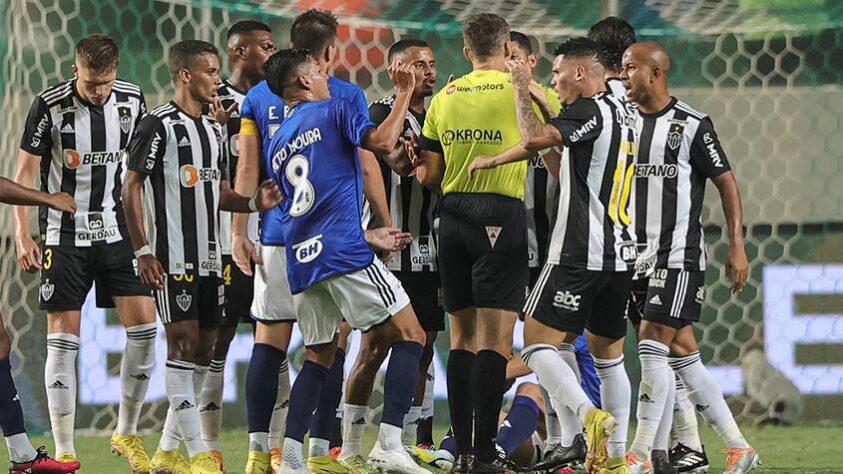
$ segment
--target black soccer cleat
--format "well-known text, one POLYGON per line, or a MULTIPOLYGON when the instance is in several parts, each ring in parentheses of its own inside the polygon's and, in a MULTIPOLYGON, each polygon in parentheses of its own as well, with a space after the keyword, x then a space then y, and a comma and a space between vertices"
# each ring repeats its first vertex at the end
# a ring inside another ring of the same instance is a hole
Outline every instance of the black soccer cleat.
POLYGON ((479 458, 475 457, 473 462, 470 467, 469 472, 472 474, 513 474, 520 471, 519 467, 513 462, 500 454, 488 462, 481 461, 479 458))
POLYGON ((585 439, 582 434, 576 434, 572 445, 567 447, 560 444, 554 444, 550 450, 546 453, 542 461, 533 466, 530 471, 536 473, 552 473, 563 467, 569 466, 575 463, 584 463, 587 455, 587 447, 585 439))
POLYGON ((668 452, 664 450, 653 450, 651 454, 653 469, 653 474, 677 474, 676 470, 669 460, 668 452))
POLYGON ((704 450, 704 445, 699 452, 679 442, 674 448, 670 450, 669 455, 670 462, 678 473, 685 473, 698 474, 708 472, 709 466, 709 462, 704 450))

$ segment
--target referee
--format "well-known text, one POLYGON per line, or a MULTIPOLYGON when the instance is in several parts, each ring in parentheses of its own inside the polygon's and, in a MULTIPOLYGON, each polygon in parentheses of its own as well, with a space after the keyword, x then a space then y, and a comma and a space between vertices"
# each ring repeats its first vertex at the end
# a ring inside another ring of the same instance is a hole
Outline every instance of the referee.
POLYGON ((523 202, 527 167, 524 161, 481 171, 469 180, 468 168, 474 157, 481 155, 496 155, 518 144, 520 136, 514 105, 514 92, 504 65, 511 54, 509 25, 500 16, 484 13, 469 17, 463 26, 464 52, 472 64, 472 72, 448 84, 431 100, 420 139, 421 157, 416 175, 425 187, 441 189, 443 196, 440 206, 439 260, 445 310, 449 313, 451 346, 447 379, 450 414, 459 456, 453 469, 458 472, 501 472, 513 468, 497 454, 494 442, 505 384, 506 363, 511 354, 514 323, 524 303, 529 274, 526 214, 523 202))

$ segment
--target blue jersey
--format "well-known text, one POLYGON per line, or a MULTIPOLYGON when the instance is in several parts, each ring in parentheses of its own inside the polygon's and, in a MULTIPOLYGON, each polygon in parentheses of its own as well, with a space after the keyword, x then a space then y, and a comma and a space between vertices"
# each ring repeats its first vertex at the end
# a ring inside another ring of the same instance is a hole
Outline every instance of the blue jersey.
POLYGON ((323 280, 362 269, 372 263, 374 255, 367 243, 361 223, 362 195, 362 173, 356 151, 361 144, 364 134, 375 126, 369 118, 368 111, 362 112, 358 106, 342 98, 334 97, 323 101, 302 103, 295 107, 272 138, 264 165, 272 179, 277 181, 285 197, 279 207, 283 210, 281 226, 286 245, 288 278, 292 293, 298 293, 323 280))
MULTIPOLYGON (((286 111, 286 107, 282 100, 270 90, 266 81, 262 81, 247 92, 240 113, 241 117, 250 119, 256 123, 260 134, 262 157, 271 156, 269 148, 272 137, 282 124, 286 111)), ((265 212, 261 215, 260 236, 262 244, 274 246, 284 246, 281 214, 278 207, 265 212)), ((334 77, 328 77, 329 89, 332 97, 343 98, 368 115, 368 105, 362 89, 358 86, 334 77)), ((267 177, 266 171, 262 170, 262 176, 267 177)))

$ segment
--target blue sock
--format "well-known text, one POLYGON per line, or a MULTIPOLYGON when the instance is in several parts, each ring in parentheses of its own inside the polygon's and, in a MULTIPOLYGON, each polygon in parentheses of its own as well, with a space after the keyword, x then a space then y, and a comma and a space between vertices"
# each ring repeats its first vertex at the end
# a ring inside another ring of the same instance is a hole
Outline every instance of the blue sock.
MULTIPOLYGON (((312 416, 319 400, 322 389, 326 381, 329 369, 309 360, 305 360, 301 370, 295 380, 290 394, 285 437, 290 438, 302 443, 311 423, 312 416)), ((277 378, 277 371, 275 377, 277 378)))
POLYGON ((576 341, 575 348, 577 361, 580 371, 581 385, 587 396, 597 408, 601 408, 600 380, 594 367, 593 358, 588 348, 585 336, 581 334, 576 341))
POLYGON ((0 359, 0 428, 2 428, 3 435, 7 437, 26 432, 22 410, 19 397, 12 377, 11 370, 10 359, 0 359))
POLYGON ((335 422, 337 410, 339 404, 342 396, 342 388, 344 372, 345 351, 341 349, 337 349, 335 356, 334 362, 327 376, 312 420, 310 426, 310 437, 319 439, 330 440, 335 422))
POLYGON ((518 394, 514 399, 510 410, 504 422, 499 429, 496 439, 497 444, 503 448, 507 457, 511 456, 523 442, 530 438, 532 434, 536 429, 540 412, 539 407, 533 399, 518 394))
POLYGON ((391 352, 384 383, 384 404, 381 422, 403 429, 403 420, 411 405, 418 383, 420 359, 424 348, 422 344, 412 341, 395 341, 391 347, 391 352))
POLYGON ((252 433, 257 432, 268 432, 273 410, 276 400, 278 385, 278 373, 286 356, 285 352, 269 344, 257 343, 253 346, 252 354, 246 375, 246 385, 245 389, 248 431, 252 433))
POLYGON ((445 436, 440 442, 439 449, 447 451, 451 453, 456 458, 458 454, 456 440, 453 433, 453 429, 449 427, 449 430, 445 436))

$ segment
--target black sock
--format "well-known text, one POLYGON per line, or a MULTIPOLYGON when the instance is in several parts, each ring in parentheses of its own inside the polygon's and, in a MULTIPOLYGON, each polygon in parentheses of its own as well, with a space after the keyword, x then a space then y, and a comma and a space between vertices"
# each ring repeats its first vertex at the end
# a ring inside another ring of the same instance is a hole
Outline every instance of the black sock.
POLYGON ((342 388, 344 371, 345 351, 342 349, 337 349, 333 363, 328 373, 313 415, 310 426, 309 433, 310 437, 326 440, 330 440, 331 435, 336 414, 342 395, 342 388))
POLYGON ((420 418, 418 422, 417 427, 416 440, 417 444, 432 445, 434 444, 433 439, 432 427, 433 425, 433 417, 429 417, 425 418, 420 418))
POLYGON ((495 445, 495 437, 497 432, 499 415, 501 409, 505 383, 507 359, 494 350, 482 350, 477 353, 473 378, 473 384, 477 387, 483 387, 474 395, 474 410, 475 414, 474 423, 474 440, 475 454, 480 461, 489 462, 497 456, 495 445))
POLYGON ((447 382, 450 418, 456 444, 457 454, 472 454, 472 430, 474 414, 472 391, 473 372, 476 358, 475 354, 465 350, 457 349, 450 351, 447 367, 447 382))
POLYGON ((329 441, 329 446, 331 449, 342 446, 342 417, 335 417, 334 422, 332 429, 330 443, 329 441))
POLYGON ((19 394, 17 392, 11 372, 11 367, 9 358, 0 359, 0 425, 3 435, 8 436, 26 432, 19 394))

